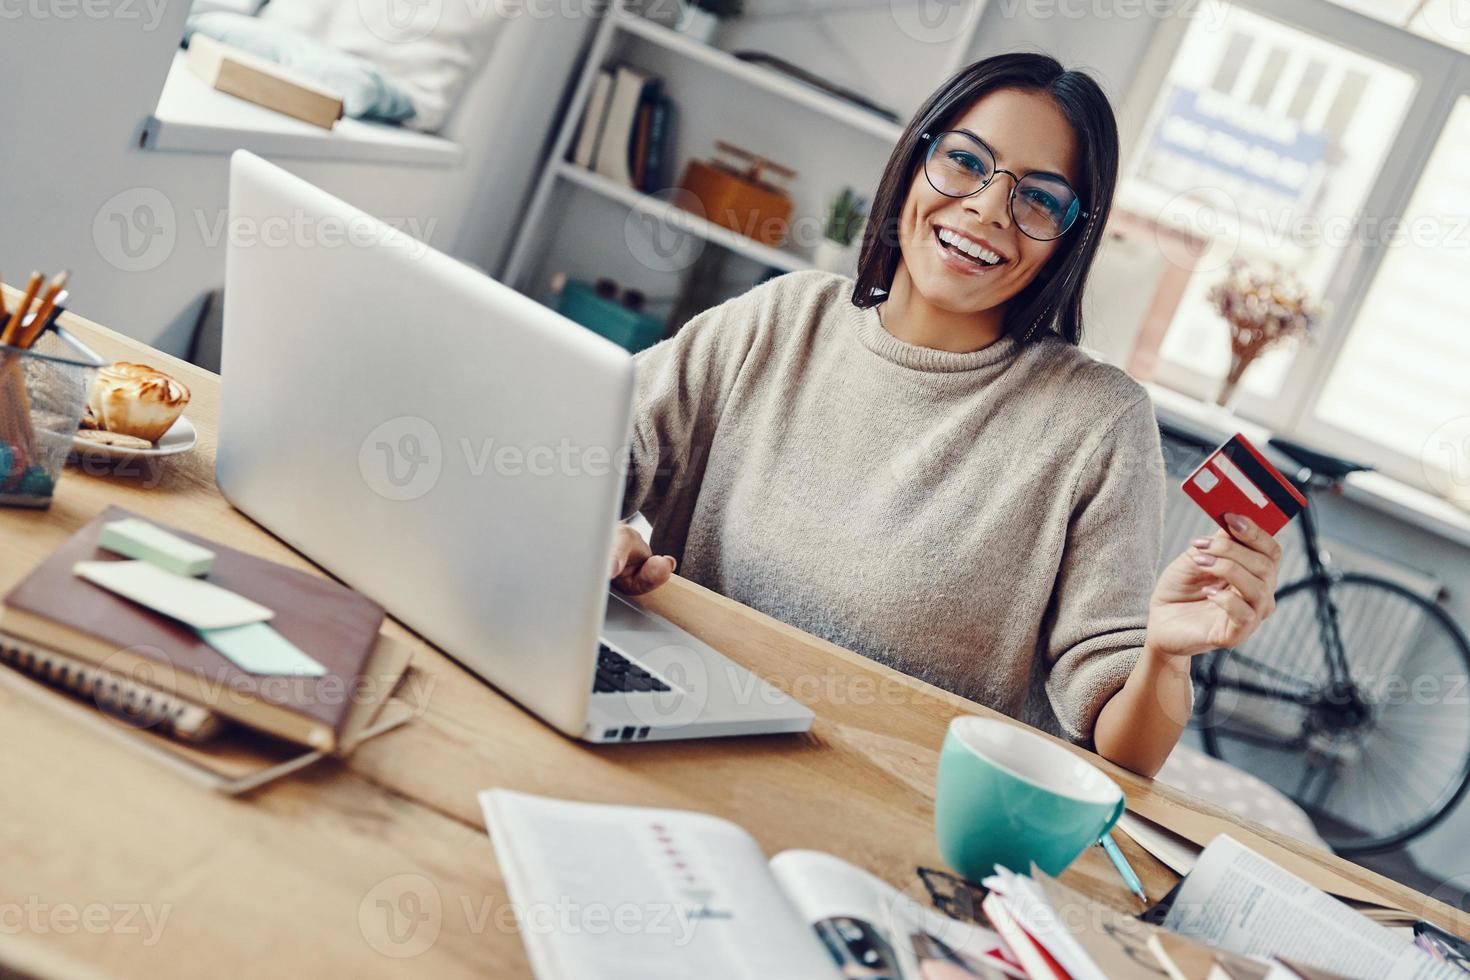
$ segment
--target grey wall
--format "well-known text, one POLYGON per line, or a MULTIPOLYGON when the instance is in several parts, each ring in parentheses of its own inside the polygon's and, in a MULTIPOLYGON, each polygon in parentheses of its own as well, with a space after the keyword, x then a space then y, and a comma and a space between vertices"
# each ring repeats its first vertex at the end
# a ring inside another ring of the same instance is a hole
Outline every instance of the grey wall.
MULTIPOLYGON (((172 153, 139 149, 139 140, 179 41, 188 4, 183 0, 101 0, 97 3, 16 5, 0 23, 0 271, 12 284, 36 268, 51 272, 72 268, 72 306, 77 312, 173 353, 185 352, 202 293, 223 284, 224 238, 211 233, 226 202, 229 158, 223 154, 172 153), (158 201, 161 194, 169 213, 161 248, 148 254, 147 269, 119 259, 110 214, 128 217, 138 201, 158 201)), ((498 264, 530 186, 534 166, 583 38, 594 22, 568 5, 549 5, 570 15, 522 14, 504 24, 472 102, 453 123, 466 157, 459 167, 391 166, 345 161, 276 159, 279 164, 373 214, 431 229, 430 244, 486 268, 498 264)))

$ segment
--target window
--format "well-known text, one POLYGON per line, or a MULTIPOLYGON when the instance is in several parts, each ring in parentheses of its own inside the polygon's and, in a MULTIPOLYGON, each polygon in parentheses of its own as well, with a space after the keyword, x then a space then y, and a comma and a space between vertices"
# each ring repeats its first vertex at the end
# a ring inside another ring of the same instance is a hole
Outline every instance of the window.
POLYGON ((1116 201, 1120 235, 1149 230, 1164 265, 1127 363, 1133 373, 1206 401, 1214 399, 1229 365, 1229 333, 1206 297, 1233 257, 1280 263, 1326 303, 1329 310, 1311 343, 1269 353, 1244 375, 1236 411, 1280 433, 1373 465, 1392 476, 1470 506, 1470 268, 1470 174, 1462 164, 1470 148, 1470 3, 1454 0, 1234 0, 1206 6, 1217 14, 1161 31, 1158 43, 1173 53, 1139 83, 1131 113, 1136 122, 1116 201))
MULTIPOLYGON (((1204 18, 1191 23, 1156 102, 1139 151, 1119 188, 1119 206, 1134 213, 1171 216, 1209 239, 1211 245, 1191 265, 1189 281, 1158 347, 1155 371, 1158 379, 1198 397, 1211 398, 1229 369, 1229 332, 1207 299, 1209 288, 1222 278, 1230 259, 1273 260, 1296 273, 1316 296, 1324 294, 1342 256, 1346 225, 1359 210, 1403 119, 1417 85, 1409 72, 1235 5, 1223 6, 1223 30, 1204 18)), ((1245 375, 1244 388, 1266 398, 1278 393, 1292 355, 1287 349, 1270 352, 1245 375)))
POLYGON ((1411 453, 1417 446, 1424 467, 1445 473, 1444 485, 1470 492, 1459 469, 1463 453, 1438 437, 1463 438, 1456 424, 1470 418, 1470 297, 1463 288, 1470 279, 1470 173, 1462 165, 1470 144, 1470 97, 1460 97, 1403 215, 1397 232, 1357 314, 1313 410, 1317 422, 1363 440, 1411 453))
POLYGON ((1334 0, 1339 4, 1398 27, 1405 28, 1420 36, 1452 47, 1463 52, 1470 52, 1470 9, 1463 0, 1334 0))

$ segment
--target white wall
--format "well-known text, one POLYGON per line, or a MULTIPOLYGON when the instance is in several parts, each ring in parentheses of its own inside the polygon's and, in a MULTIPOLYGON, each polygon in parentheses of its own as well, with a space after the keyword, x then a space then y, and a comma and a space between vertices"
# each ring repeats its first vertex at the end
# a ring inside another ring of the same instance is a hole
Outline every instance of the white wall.
POLYGON ((1098 80, 1119 113, 1136 71, 1163 19, 1146 13, 1158 4, 1079 0, 988 0, 970 54, 971 60, 1005 52, 1034 51, 1054 56, 1067 68, 1086 70, 1098 80))
MULTIPOLYGON (((30 0, 0 8, 0 272, 13 284, 34 269, 73 269, 72 307, 78 312, 173 353, 186 351, 202 293, 223 283, 224 242, 217 232, 226 197, 228 156, 140 150, 139 137, 155 103, 181 32, 188 5, 178 0, 30 0), (129 225, 136 258, 123 252, 120 221, 129 225)), ((489 64, 461 118, 455 120, 466 157, 458 167, 383 165, 338 161, 277 159, 278 163, 373 214, 428 230, 431 245, 491 270, 500 262, 569 72, 592 21, 584 17, 523 14, 500 30, 489 64)))

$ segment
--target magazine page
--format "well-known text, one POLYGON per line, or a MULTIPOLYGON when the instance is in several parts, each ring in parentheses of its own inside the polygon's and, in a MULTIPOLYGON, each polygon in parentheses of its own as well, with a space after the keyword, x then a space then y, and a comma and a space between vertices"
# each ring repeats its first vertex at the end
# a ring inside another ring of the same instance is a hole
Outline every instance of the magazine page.
POLYGON ((1203 980, 1219 967, 1232 980, 1262 980, 1270 970, 1268 965, 1216 949, 1167 931, 1083 895, 1033 866, 1031 877, 998 874, 994 880, 1005 903, 1025 929, 1037 939, 1074 980, 1155 980, 1165 974, 1173 980, 1203 980))
POLYGON ((931 977, 978 978, 989 980, 1025 976, 1024 972, 1007 960, 1000 937, 991 930, 944 916, 898 891, 883 880, 834 856, 814 851, 794 850, 781 853, 770 862, 770 869, 802 918, 822 941, 845 977, 866 980, 926 980, 931 977))
POLYGON ((489 790, 478 795, 533 972, 541 980, 687 980, 692 977, 810 980, 841 977, 829 956, 777 884, 757 843, 741 828, 725 820, 698 813, 561 801, 511 791, 489 790))
POLYGON ((1438 963, 1398 935, 1373 922, 1225 835, 1219 836, 1203 851, 1193 871, 1185 878, 1164 921, 1164 927, 1234 953, 1264 958, 1279 957, 1342 975, 1377 980, 1463 980, 1463 975, 1447 963, 1438 963))

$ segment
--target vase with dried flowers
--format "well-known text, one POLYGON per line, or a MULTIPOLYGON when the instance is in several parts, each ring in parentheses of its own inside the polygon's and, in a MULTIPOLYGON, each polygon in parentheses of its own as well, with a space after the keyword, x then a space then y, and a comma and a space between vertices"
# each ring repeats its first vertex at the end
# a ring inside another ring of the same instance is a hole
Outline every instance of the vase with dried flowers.
POLYGON ((1230 402, 1245 371, 1265 351, 1285 343, 1308 339, 1324 310, 1311 300, 1300 281, 1276 265, 1254 267, 1239 259, 1231 263, 1227 277, 1209 290, 1208 299, 1228 324, 1231 332, 1231 365, 1215 401, 1223 407, 1230 402))

